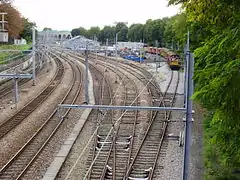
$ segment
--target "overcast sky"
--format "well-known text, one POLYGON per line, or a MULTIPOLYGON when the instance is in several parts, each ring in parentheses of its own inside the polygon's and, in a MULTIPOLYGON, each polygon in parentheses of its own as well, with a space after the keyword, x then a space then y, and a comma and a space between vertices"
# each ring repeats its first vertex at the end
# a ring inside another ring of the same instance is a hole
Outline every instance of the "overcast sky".
POLYGON ((41 29, 45 27, 49 27, 56 30, 70 30, 74 28, 82 26, 86 28, 90 28, 92 26, 98 26, 101 28, 105 25, 112 25, 116 22, 128 22, 128 25, 135 23, 145 23, 147 19, 155 19, 174 15, 179 12, 179 7, 167 7, 167 0, 15 0, 14 3, 15 7, 20 11, 23 16, 28 18, 32 21, 36 22, 37 26, 41 29))

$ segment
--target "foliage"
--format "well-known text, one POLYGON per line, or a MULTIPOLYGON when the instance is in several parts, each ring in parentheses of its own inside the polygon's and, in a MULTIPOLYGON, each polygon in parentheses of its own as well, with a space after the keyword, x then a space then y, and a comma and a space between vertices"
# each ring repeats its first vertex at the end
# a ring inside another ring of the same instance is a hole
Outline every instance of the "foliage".
POLYGON ((76 28, 71 31, 71 35, 74 37, 80 35, 88 37, 88 32, 85 28, 81 27, 77 28, 76 28))
POLYGON ((43 31, 52 31, 52 29, 47 27, 45 27, 44 26, 43 31))
POLYGON ((5 26, 8 32, 10 37, 19 37, 19 35, 22 31, 24 28, 24 23, 20 13, 9 3, 5 3, 3 1, 0 5, 0 12, 4 12, 8 14, 6 15, 5 16, 5 21, 6 21, 9 23, 5 24, 5 26))
POLYGON ((98 26, 94 26, 92 27, 88 30, 88 34, 87 32, 89 38, 94 39, 96 37, 98 39, 99 39, 100 33, 100 28, 98 26))
POLYGON ((72 29, 71 33, 72 37, 74 37, 80 35, 80 30, 77 28, 73 29, 72 29))
POLYGON ((205 121, 204 133, 205 147, 205 179, 223 179, 228 180, 240 179, 240 102, 239 98, 240 94, 240 21, 240 1, 228 0, 209 0, 205 1, 193 0, 169 0, 169 4, 181 4, 184 9, 187 16, 187 26, 191 34, 191 44, 195 54, 196 63, 195 66, 195 73, 196 91, 193 97, 201 103, 211 114, 205 121))
POLYGON ((115 34, 118 34, 118 41, 127 41, 128 39, 127 35, 128 33, 128 29, 127 25, 123 22, 118 22, 116 25, 115 30, 115 34))
POLYGON ((105 42, 108 40, 108 41, 113 43, 115 35, 115 27, 109 26, 103 26, 105 27, 101 30, 99 38, 100 42, 104 43, 105 42))
POLYGON ((24 19, 24 28, 22 32, 20 34, 21 37, 27 40, 27 42, 33 41, 32 40, 32 28, 37 26, 36 25, 35 23, 30 21, 30 20, 26 18, 22 18, 24 19))
MULTIPOLYGON (((28 45, 1 45, 0 48, 0 50, 8 49, 15 50, 27 50, 31 47, 28 45)), ((5 62, 5 60, 9 58, 10 57, 15 56, 20 54, 17 52, 0 52, 0 64, 6 63, 5 62)))
POLYGON ((135 42, 139 42, 143 40, 144 38, 143 33, 144 29, 144 25, 142 24, 132 24, 129 29, 128 31, 128 35, 126 36, 128 36, 128 40, 135 42))

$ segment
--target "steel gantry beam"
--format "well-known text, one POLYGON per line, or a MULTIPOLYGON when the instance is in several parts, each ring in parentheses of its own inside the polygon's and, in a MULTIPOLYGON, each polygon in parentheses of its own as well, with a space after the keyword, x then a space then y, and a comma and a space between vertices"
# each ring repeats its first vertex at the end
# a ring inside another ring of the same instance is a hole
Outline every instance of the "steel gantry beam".
POLYGON ((3 49, 1 50, 0 51, 1 52, 32 52, 32 50, 21 50, 7 49, 3 49))
POLYGON ((155 111, 164 110, 177 111, 181 111, 186 112, 187 110, 186 108, 174 107, 160 107, 142 106, 123 106, 105 105, 82 104, 80 105, 62 104, 60 104, 59 103, 58 108, 74 108, 72 109, 83 108, 99 109, 112 110, 148 110, 155 111))
POLYGON ((31 79, 32 78, 32 74, 0 74, 0 77, 5 78, 20 78, 31 79))

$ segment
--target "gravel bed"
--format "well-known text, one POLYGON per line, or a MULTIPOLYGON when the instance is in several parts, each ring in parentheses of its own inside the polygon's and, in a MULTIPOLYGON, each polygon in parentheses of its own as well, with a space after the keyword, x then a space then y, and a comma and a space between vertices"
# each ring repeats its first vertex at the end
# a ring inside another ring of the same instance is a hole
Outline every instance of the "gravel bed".
MULTIPOLYGON (((166 62, 161 62, 160 65, 161 66, 157 68, 157 72, 156 69, 156 64, 154 63, 143 64, 144 68, 145 68, 150 72, 152 73, 159 85, 162 92, 164 92, 166 89, 169 83, 171 75, 171 70, 166 62)), ((179 72, 180 76, 179 84, 177 92, 179 94, 183 94, 184 92, 184 74, 183 72, 179 72)), ((169 88, 168 92, 170 93, 174 93, 174 86, 173 88, 169 88)), ((176 73, 178 71, 173 71, 173 73, 176 73)))
MULTIPOLYGON (((177 180, 181 179, 182 170, 183 158, 183 147, 179 147, 178 140, 178 139, 174 137, 179 136, 180 131, 182 131, 184 126, 183 121, 183 112, 175 111, 172 112, 171 122, 169 123, 167 131, 165 140, 169 142, 167 144, 166 155, 165 157, 159 157, 158 162, 158 166, 163 166, 163 169, 159 170, 156 171, 156 174, 155 179, 168 180, 177 180)), ((174 105, 176 107, 182 107, 183 105, 183 96, 178 95, 177 97, 176 95, 176 101, 174 105)))
MULTIPOLYGON (((61 146, 70 134, 81 116, 83 111, 83 109, 72 109, 68 115, 64 120, 64 121, 61 126, 57 132, 44 149, 25 175, 24 175, 23 179, 41 179, 44 175, 47 169, 51 163, 54 159, 56 154, 57 154, 61 147, 61 146)), ((80 104, 83 100, 83 91, 84 93, 83 89, 76 100, 76 104, 80 104)), ((80 81, 76 82, 77 83, 80 81)))
MULTIPOLYGON (((81 153, 87 142, 94 131, 96 127, 96 122, 97 116, 95 112, 93 112, 97 110, 95 110, 91 113, 90 117, 84 126, 70 153, 69 156, 63 166, 61 171, 58 175, 57 179, 64 179, 75 161, 80 153, 81 153)), ((117 77, 118 81, 119 82, 115 83, 116 77, 115 73, 108 69, 105 73, 109 83, 110 81, 111 83, 111 87, 113 90, 113 96, 117 90, 118 92, 116 98, 118 99, 117 102, 114 99, 114 103, 120 103, 122 98, 121 98, 124 93, 123 94, 123 89, 118 87, 121 86, 120 82, 119 77, 117 77)), ((80 162, 76 167, 73 172, 75 178, 81 179, 84 177, 86 170, 86 164, 92 143, 86 150, 86 151, 80 160, 81 164, 80 162)), ((148 100, 146 95, 148 94, 147 89, 146 92, 142 93, 140 100, 141 104, 141 105, 145 105, 148 100), (142 102, 141 100, 142 97, 142 102)), ((139 89, 142 89, 142 84, 139 82, 135 84, 137 84, 139 89)), ((147 119, 143 117, 147 114, 145 113, 144 115, 143 113, 141 118, 143 121, 147 119)), ((103 67, 100 67, 100 65, 97 66, 104 71, 103 67)), ((94 83, 95 85, 95 90, 98 84, 94 83)), ((134 79, 136 80, 135 82, 139 80, 134 79)), ((128 76, 132 76, 130 75, 128 74, 128 76)), ((97 95, 96 90, 95 93, 97 95)))
MULTIPOLYGON (((54 136, 54 138, 50 140, 50 141, 43 151, 33 164, 28 171, 24 176, 23 179, 42 179, 47 169, 51 163, 54 159, 55 156, 58 152, 61 147, 61 146, 72 131, 72 130, 78 121, 81 115, 83 110, 81 109, 73 109, 68 116, 68 118, 64 120, 64 121, 60 128, 54 136)), ((82 101, 82 99, 81 98, 78 102, 82 101)))
MULTIPOLYGON (((82 163, 78 163, 74 170, 72 174, 79 179, 83 178, 87 168, 86 164, 90 151, 90 147, 94 146, 93 145, 93 140, 91 143, 86 149, 84 152, 83 151, 85 147, 93 133, 96 127, 97 123, 98 116, 97 114, 98 110, 92 110, 87 121, 85 123, 69 154, 61 169, 61 170, 56 179, 64 179, 67 175, 73 165, 80 154, 83 152, 83 154, 84 153, 80 161, 82 163)), ((94 92, 94 96, 97 97, 100 89, 99 86, 100 84, 96 82, 95 78, 96 74, 92 74, 93 82, 95 91, 94 92)), ((96 104, 99 104, 98 100, 100 99, 96 98, 96 104)))
MULTIPOLYGON (((203 115, 202 111, 199 105, 194 104, 194 108, 196 112, 193 116, 194 120, 192 128, 192 144, 191 148, 190 169, 190 180, 199 180, 203 179, 203 159, 202 155, 203 149, 203 144, 202 140, 203 132, 203 115)), ((183 147, 178 147, 178 141, 174 140, 168 140, 168 146, 167 153, 165 158, 159 160, 161 166, 165 167, 159 172, 160 174, 157 179, 175 180, 181 179, 182 174, 183 160, 183 147)), ((159 83, 161 90, 165 89, 170 79, 170 75, 171 71, 166 63, 160 63, 160 68, 158 67, 156 72, 156 63, 149 63, 149 64, 142 65, 157 78, 156 79, 159 83)), ((184 122, 182 121, 183 113, 174 111, 176 112, 172 112, 172 120, 176 119, 176 122, 169 122, 168 133, 174 136, 178 136, 181 129, 182 132, 184 126, 184 122)), ((176 99, 175 107, 183 107, 184 83, 184 72, 180 72, 180 76, 179 85, 177 92, 178 95, 176 99)), ((170 88, 170 94, 175 88, 170 88)), ((175 74, 174 76, 173 83, 175 78, 175 74)))
POLYGON ((1 145, 0 154, 0 160, 1 158, 0 167, 1 167, 5 164, 7 160, 13 156, 31 136, 43 123, 49 115, 51 113, 52 113, 56 106, 59 102, 61 98, 65 95, 72 78, 72 73, 68 64, 64 63, 64 65, 66 68, 64 77, 62 83, 54 90, 53 94, 48 97, 39 107, 16 127, 16 128, 1 139, 0 140, 0 147, 1 145))

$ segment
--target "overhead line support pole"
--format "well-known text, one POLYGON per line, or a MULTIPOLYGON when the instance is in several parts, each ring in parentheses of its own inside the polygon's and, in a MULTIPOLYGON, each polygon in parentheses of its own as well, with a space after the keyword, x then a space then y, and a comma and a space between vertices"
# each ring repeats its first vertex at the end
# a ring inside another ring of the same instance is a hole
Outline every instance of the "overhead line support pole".
POLYGON ((183 174, 182 179, 184 180, 188 180, 189 178, 189 164, 190 158, 191 140, 192 114, 192 103, 191 96, 192 96, 194 91, 193 84, 194 63, 194 58, 192 53, 191 53, 186 56, 188 56, 187 61, 187 85, 186 94, 187 98, 186 105, 187 112, 186 114, 185 133, 184 153, 184 159, 183 174))
POLYGON ((89 68, 88 59, 88 44, 86 45, 85 56, 85 80, 84 84, 85 88, 85 103, 89 104, 87 103, 89 103, 88 90, 88 72, 89 68))
POLYGON ((33 86, 37 85, 36 84, 36 79, 35 64, 35 29, 33 26, 32 31, 32 49, 33 55, 32 53, 33 62, 32 66, 33 72, 32 70, 33 82, 33 86))
POLYGON ((15 99, 15 103, 16 105, 19 101, 18 87, 18 78, 13 78, 14 82, 14 89, 15 99))

